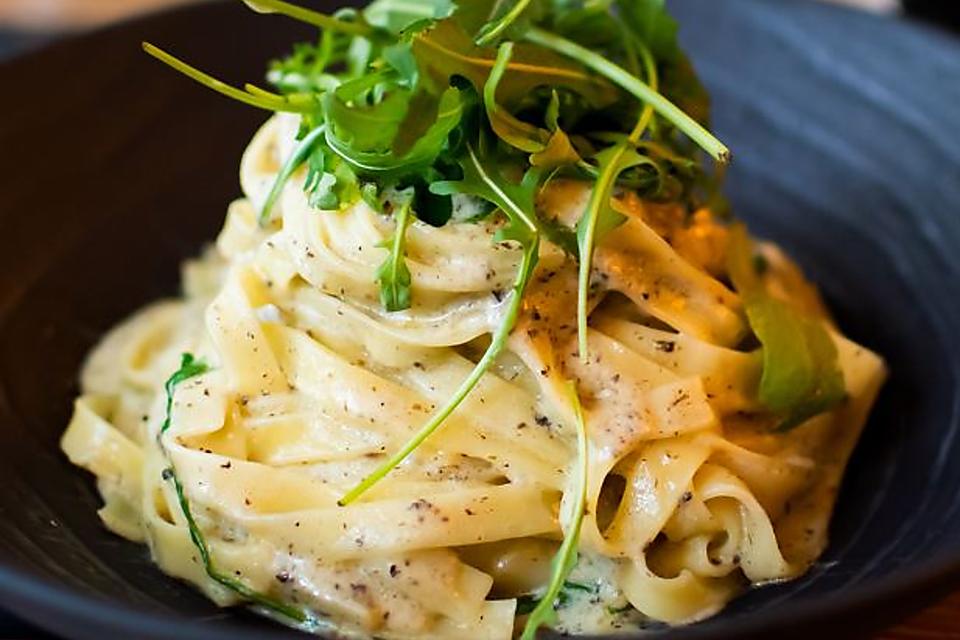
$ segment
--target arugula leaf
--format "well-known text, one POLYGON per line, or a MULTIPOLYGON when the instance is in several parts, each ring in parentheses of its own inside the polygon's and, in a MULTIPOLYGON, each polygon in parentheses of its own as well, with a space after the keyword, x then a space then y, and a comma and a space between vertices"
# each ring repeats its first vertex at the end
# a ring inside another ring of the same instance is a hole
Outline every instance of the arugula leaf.
POLYGON ((559 96, 555 89, 552 93, 544 116, 551 131, 547 131, 518 119, 496 102, 496 92, 512 57, 514 44, 510 42, 505 42, 500 46, 494 66, 483 88, 483 101, 488 120, 493 130, 501 140, 516 148, 531 154, 530 165, 543 169, 553 169, 566 165, 577 164, 581 159, 566 133, 559 127, 559 96))
POLYGON ((272 210, 284 187, 294 172, 305 163, 314 151, 314 147, 322 137, 324 127, 321 126, 308 133, 299 143, 279 171, 258 216, 259 224, 264 227, 270 220, 272 210))
POLYGON ((553 169, 568 165, 576 165, 582 161, 579 153, 573 145, 567 133, 562 130, 559 123, 560 100, 557 91, 553 90, 546 110, 545 119, 550 132, 550 136, 545 147, 531 155, 530 162, 532 166, 547 169, 553 169))
POLYGON ((529 615, 520 640, 534 640, 539 626, 552 624, 556 618, 554 606, 567 577, 577 562, 580 532, 586 507, 589 460, 589 455, 585 419, 576 386, 573 382, 568 382, 567 387, 568 396, 574 411, 578 447, 576 466, 576 476, 571 490, 574 496, 574 502, 562 544, 552 561, 552 574, 545 593, 536 607, 529 615))
POLYGON ((389 148, 374 150, 367 150, 354 148, 350 141, 339 139, 331 127, 326 130, 326 142, 331 150, 350 164, 356 172, 367 175, 377 175, 383 177, 397 177, 414 174, 424 170, 433 164, 441 153, 446 149, 448 136, 459 124, 466 108, 465 98, 460 90, 454 87, 449 87, 441 95, 438 102, 435 119, 422 136, 417 140, 406 154, 398 156, 389 148))
POLYGON ((602 151, 596 156, 599 171, 586 209, 577 224, 577 235, 579 255, 578 304, 577 310, 578 316, 579 355, 582 361, 586 361, 588 354, 587 337, 588 303, 593 256, 596 244, 608 233, 624 222, 625 216, 614 210, 610 203, 616 182, 620 174, 629 169, 643 165, 659 169, 650 158, 639 153, 626 141, 602 151))
MULTIPOLYGON (((518 101, 527 97, 538 87, 564 88, 581 96, 594 108, 604 108, 617 100, 617 91, 608 81, 585 71, 580 65, 555 54, 548 49, 517 42, 503 79, 498 85, 498 93, 503 104, 510 108, 518 101)), ((450 18, 439 22, 417 34, 412 41, 413 51, 421 65, 421 73, 432 77, 446 79, 457 76, 465 78, 481 93, 495 63, 495 50, 475 45, 457 20, 450 18)))
POLYGON ((516 323, 522 303, 522 298, 537 261, 539 242, 536 237, 529 245, 525 246, 520 265, 511 290, 511 296, 502 322, 493 335, 491 343, 472 371, 445 405, 435 412, 428 422, 398 451, 377 469, 344 495, 337 503, 341 506, 345 506, 353 502, 398 466, 444 423, 479 382, 483 375, 487 372, 506 345, 508 337, 516 323))
POLYGON ((210 368, 204 361, 196 359, 191 353, 184 353, 181 357, 180 367, 166 381, 164 387, 166 396, 165 411, 165 418, 160 429, 161 435, 169 429, 171 422, 171 415, 175 388, 182 382, 193 377, 206 373, 210 368))
POLYGON ((255 107, 275 112, 310 113, 316 109, 317 105, 313 97, 306 94, 296 94, 288 96, 281 96, 262 91, 257 94, 235 88, 205 73, 157 47, 145 41, 141 46, 145 52, 178 71, 203 85, 215 91, 233 99, 255 107))
POLYGON ((453 11, 455 6, 451 0, 375 0, 364 9, 364 15, 367 22, 395 34, 400 34, 416 23, 426 20, 447 18, 453 11))
MULTIPOLYGON (((577 325, 578 329, 578 352, 582 362, 588 361, 588 302, 593 256, 596 243, 625 220, 624 216, 611 207, 610 202, 614 187, 620 175, 630 169, 641 166, 650 167, 655 174, 660 172, 659 166, 650 158, 637 152, 634 148, 653 119, 653 107, 647 103, 643 109, 636 125, 627 139, 615 144, 597 154, 598 172, 588 205, 577 225, 579 257, 577 325)), ((640 53, 645 65, 651 90, 656 91, 658 87, 658 75, 649 50, 641 44, 640 53)))
POLYGON ((400 207, 396 217, 396 227, 393 237, 385 243, 389 250, 389 255, 377 270, 376 278, 380 285, 380 298, 382 306, 389 312, 394 312, 409 309, 411 302, 411 295, 410 288, 412 280, 411 274, 405 262, 405 234, 410 221, 410 214, 412 198, 412 194, 400 207))
MULTIPOLYGON (((566 606, 573 597, 571 591, 578 591, 586 593, 597 593, 596 588, 567 580, 566 580, 565 579, 554 603, 554 609, 560 609, 566 606)), ((526 615, 534 611, 543 598, 533 594, 525 594, 517 597, 517 606, 515 612, 516 616, 526 615)))
POLYGON ((397 77, 394 70, 384 70, 347 81, 332 91, 326 92, 323 98, 324 115, 333 136, 345 147, 354 152, 380 152, 391 149, 391 145, 407 112, 410 100, 410 90, 391 87, 383 98, 375 103, 370 100, 371 94, 379 91, 397 77))
POLYGON ((535 199, 541 177, 539 171, 531 170, 526 173, 521 183, 514 183, 504 178, 495 161, 485 147, 468 144, 461 162, 464 177, 458 181, 443 181, 432 184, 430 188, 431 192, 440 195, 450 195, 458 193, 479 197, 495 205, 507 216, 508 224, 498 232, 495 241, 514 240, 523 244, 531 243, 539 234, 540 226, 535 211, 535 199))
POLYGON ((313 146, 313 150, 307 160, 308 171, 304 187, 310 206, 323 210, 334 211, 355 203, 360 197, 360 189, 357 177, 348 164, 335 154, 331 150, 323 141, 317 141, 313 146))
POLYGON ((541 129, 520 120, 496 103, 496 90, 501 81, 513 54, 514 43, 505 41, 499 48, 494 65, 483 88, 483 101, 488 119, 493 130, 502 140, 519 149, 528 153, 538 153, 545 149, 550 135, 541 129))
POLYGON ((846 396, 844 376, 839 366, 837 348, 820 320, 805 317, 793 307, 769 294, 756 270, 752 244, 744 226, 737 223, 730 230, 728 271, 735 288, 741 296, 750 326, 762 346, 763 367, 758 394, 760 402, 769 410, 782 418, 778 430, 789 430, 812 417, 829 410, 841 402, 846 396))
POLYGON ((310 614, 303 609, 283 602, 255 590, 236 578, 222 572, 216 568, 204 535, 194 518, 182 484, 171 465, 166 474, 173 482, 179 505, 186 521, 191 540, 199 555, 205 571, 209 578, 250 602, 302 624, 310 622, 311 618, 310 614))
POLYGON ((481 46, 488 45, 506 33, 509 28, 515 23, 531 4, 531 0, 513 0, 512 3, 496 2, 497 6, 506 5, 508 8, 497 17, 483 26, 475 39, 476 43, 481 46))
MULTIPOLYGON (((299 623, 305 623, 311 621, 311 616, 304 610, 270 597, 255 590, 236 578, 220 571, 216 568, 205 537, 193 516, 189 501, 164 444, 160 441, 164 454, 170 464, 163 472, 163 478, 173 482, 179 505, 187 523, 190 538, 196 548, 208 577, 250 602, 291 619, 299 623)), ((196 359, 190 352, 182 354, 180 367, 167 380, 164 386, 166 396, 165 417, 160 429, 161 435, 167 431, 171 425, 171 414, 176 387, 184 381, 203 374, 211 369, 204 361, 196 359)))
POLYGON ((295 44, 292 52, 287 58, 271 61, 267 80, 282 93, 318 93, 332 89, 340 84, 340 80, 336 75, 325 72, 330 65, 342 59, 342 52, 337 52, 335 35, 325 31, 316 45, 304 43, 295 44))
POLYGON ((526 37, 529 41, 558 52, 577 60, 619 86, 653 108, 659 115, 675 126, 712 156, 717 162, 726 163, 730 161, 730 151, 702 125, 658 92, 654 91, 646 84, 625 69, 608 60, 601 55, 572 41, 536 27, 527 32, 526 37))
POLYGON ((646 46, 655 57, 663 63, 673 63, 681 53, 677 39, 678 25, 675 19, 667 12, 664 0, 616 0, 618 15, 622 21, 646 46))
POLYGON ((344 506, 354 501, 398 466, 446 421, 478 383, 503 350, 518 318, 526 288, 531 278, 539 256, 540 237, 537 228, 533 203, 537 185, 535 172, 530 172, 520 186, 506 180, 495 170, 490 157, 482 155, 471 145, 467 145, 467 156, 464 160, 464 179, 459 182, 436 183, 431 190, 435 193, 462 193, 483 197, 500 208, 510 221, 495 237, 496 242, 511 240, 519 242, 524 249, 503 319, 493 335, 489 346, 474 368, 446 404, 439 408, 428 421, 402 448, 340 499, 337 504, 344 506))
POLYGON ((320 28, 325 30, 334 31, 360 36, 366 36, 373 35, 374 31, 372 27, 364 22, 353 22, 330 16, 280 0, 243 0, 247 5, 256 11, 262 13, 277 13, 320 28))

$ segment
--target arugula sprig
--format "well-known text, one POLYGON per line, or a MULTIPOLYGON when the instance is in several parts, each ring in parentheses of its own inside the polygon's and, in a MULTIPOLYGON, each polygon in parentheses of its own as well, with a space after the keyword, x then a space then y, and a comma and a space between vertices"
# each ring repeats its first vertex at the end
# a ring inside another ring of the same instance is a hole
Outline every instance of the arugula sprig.
MULTIPOLYGON (((311 622, 311 615, 305 610, 285 603, 253 589, 240 580, 219 570, 215 564, 204 534, 195 519, 186 493, 161 438, 160 445, 169 464, 162 476, 173 483, 178 502, 187 525, 191 540, 200 558, 207 576, 215 582, 235 593, 248 602, 284 616, 300 624, 311 622)), ((171 426, 171 416, 176 388, 185 381, 208 372, 210 368, 206 362, 199 360, 191 353, 183 353, 180 366, 166 381, 164 387, 166 396, 164 420, 159 431, 162 436, 171 426)))
POLYGON ((191 353, 184 353, 181 357, 181 362, 179 368, 166 380, 164 385, 165 397, 165 418, 161 425, 160 430, 161 435, 167 431, 171 425, 171 415, 173 406, 175 389, 180 384, 186 380, 203 374, 209 371, 209 366, 206 362, 199 360, 191 353))
MULTIPOLYGON (((639 120, 629 136, 596 155, 597 173, 589 202, 577 225, 577 234, 579 257, 577 322, 578 330, 578 350, 581 361, 586 362, 588 358, 588 309, 592 263, 596 243, 625 220, 624 216, 612 208, 610 204, 614 188, 621 174, 628 170, 642 166, 650 167, 654 173, 661 172, 660 166, 649 156, 641 154, 636 147, 644 133, 653 121, 654 107, 648 103, 643 107, 639 120)), ((651 89, 656 92, 659 82, 656 66, 649 49, 643 42, 629 43, 629 50, 638 49, 651 89)))
POLYGON ((288 112, 304 114, 312 112, 316 106, 314 97, 309 94, 295 94, 281 95, 273 94, 264 90, 259 90, 251 85, 242 90, 227 84, 207 74, 154 45, 144 42, 142 46, 145 52, 171 67, 203 85, 225 96, 252 106, 272 112, 288 112))
POLYGON ((540 626, 552 624, 556 620, 555 604, 563 588, 570 584, 567 579, 577 562, 579 539, 586 508, 589 461, 588 441, 585 420, 576 385, 572 382, 567 383, 567 396, 573 410, 577 435, 577 455, 572 486, 573 503, 569 519, 565 528, 563 541, 551 564, 552 568, 551 577, 546 589, 538 604, 529 615, 520 640, 535 640, 537 630, 540 626))
POLYGON ((844 375, 839 363, 836 345, 821 321, 806 317, 791 305, 770 295, 757 271, 753 247, 744 226, 737 224, 731 227, 728 266, 729 275, 742 300, 750 326, 762 346, 761 355, 763 364, 758 393, 760 403, 779 418, 778 431, 786 431, 798 426, 810 418, 834 408, 847 397, 844 375))
MULTIPOLYGON (((269 222, 273 208, 285 185, 293 174, 314 154, 314 149, 324 133, 324 127, 321 125, 303 137, 279 171, 259 213, 259 221, 262 226, 269 222)), ((309 177, 306 184, 309 185, 311 179, 309 177)))
POLYGON ((345 506, 356 500, 399 465, 442 425, 476 386, 503 350, 519 316, 524 294, 539 258, 540 236, 537 226, 534 205, 535 195, 539 185, 539 173, 531 170, 520 184, 514 184, 504 178, 490 156, 486 155, 483 146, 468 144, 466 154, 462 161, 463 179, 453 182, 435 183, 432 188, 433 193, 444 194, 459 193, 483 198, 495 204, 508 220, 507 225, 500 229, 494 239, 498 242, 514 241, 522 247, 522 255, 501 322, 493 334, 490 344, 471 372, 445 404, 391 457, 340 499, 339 504, 345 506))
POLYGON ((384 244, 389 250, 389 254, 376 272, 376 277, 380 287, 380 298, 382 306, 389 312, 401 311, 409 308, 411 303, 411 294, 410 289, 412 282, 411 274, 405 260, 405 239, 407 228, 411 221, 412 215, 411 211, 412 197, 405 200, 396 214, 395 230, 393 236, 384 244))
MULTIPOLYGON (((691 211, 703 203, 703 191, 715 191, 697 159, 697 146, 721 163, 729 159, 728 149, 707 131, 707 97, 676 42, 676 26, 660 0, 376 0, 363 11, 345 10, 329 16, 282 0, 246 0, 256 10, 281 14, 322 29, 317 42, 298 45, 287 59, 273 63, 269 76, 274 92, 247 84, 241 89, 225 84, 149 44, 146 51, 213 90, 258 108, 296 113, 301 117, 300 144, 282 168, 260 216, 265 223, 283 185, 300 166, 307 165, 305 189, 314 208, 345 210, 362 198, 377 211, 387 211, 386 198, 405 189, 413 189, 412 209, 393 208, 430 224, 443 225, 451 218, 452 197, 463 194, 484 200, 508 220, 493 241, 518 243, 523 255, 502 323, 493 333, 491 346, 448 403, 394 456, 343 499, 349 503, 390 471, 436 430, 472 390, 506 344, 537 261, 540 244, 545 238, 580 260, 579 324, 582 357, 586 357, 586 308, 594 247, 621 219, 609 205, 616 188, 634 189, 644 198, 676 202, 691 211), (536 214, 535 197, 544 184, 556 175, 595 181, 594 192, 575 232, 536 214)), ((410 306, 411 279, 403 255, 405 220, 399 220, 388 260, 376 271, 386 311, 397 311, 410 306)))

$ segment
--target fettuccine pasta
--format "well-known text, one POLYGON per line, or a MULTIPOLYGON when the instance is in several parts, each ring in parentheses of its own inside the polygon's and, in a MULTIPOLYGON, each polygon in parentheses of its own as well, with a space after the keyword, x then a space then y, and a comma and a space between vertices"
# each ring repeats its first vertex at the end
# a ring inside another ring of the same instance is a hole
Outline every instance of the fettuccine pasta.
MULTIPOLYGON (((614 202, 626 222, 597 246, 591 289, 587 359, 579 357, 576 320, 577 264, 554 244, 545 243, 507 348, 441 428, 385 479, 346 507, 337 501, 395 451, 457 390, 502 319, 521 254, 519 247, 489 241, 502 219, 434 226, 413 220, 405 241, 413 293, 410 309, 388 313, 380 305, 374 272, 384 260, 397 218, 373 210, 362 200, 340 211, 316 211, 295 179, 284 187, 268 226, 256 222, 277 173, 294 148, 297 116, 271 117, 254 138, 241 163, 244 198, 233 203, 215 245, 184 267, 184 296, 142 309, 107 335, 89 358, 82 375, 82 392, 61 445, 71 461, 95 474, 104 503, 99 515, 111 532, 147 545, 161 570, 195 586, 222 607, 251 600, 211 576, 196 549, 183 499, 218 571, 260 595, 310 613, 294 625, 383 638, 449 638, 505 640, 514 635, 515 621, 544 588, 568 518, 577 448, 575 416, 563 393, 568 380, 576 380, 588 435, 586 500, 576 562, 557 603, 557 628, 574 633, 606 632, 658 622, 683 625, 712 615, 748 586, 795 578, 806 571, 827 545, 828 522, 843 470, 886 372, 881 358, 839 334, 813 288, 774 246, 763 245, 763 282, 776 298, 803 310, 833 341, 847 391, 843 402, 783 432, 757 401, 763 361, 745 338, 750 334, 743 303, 725 271, 729 229, 704 209, 693 216, 622 193, 614 202), (186 352, 205 364, 202 371, 164 388, 186 352)), ((545 217, 576 222, 590 185, 557 179, 540 194, 537 205, 545 217)), ((283 620, 283 612, 253 601, 261 609, 283 620)))

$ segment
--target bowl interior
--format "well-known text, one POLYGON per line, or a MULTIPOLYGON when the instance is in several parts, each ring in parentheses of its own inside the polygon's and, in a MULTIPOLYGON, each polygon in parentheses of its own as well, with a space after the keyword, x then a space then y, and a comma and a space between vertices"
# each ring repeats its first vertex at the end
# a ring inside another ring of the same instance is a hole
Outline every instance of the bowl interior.
MULTIPOLYGON (((955 216, 960 198, 960 113, 948 106, 960 104, 960 46, 940 33, 802 2, 676 0, 673 4, 698 69, 713 92, 716 130, 737 154, 728 185, 735 209, 761 233, 781 243, 822 287, 846 334, 886 356, 893 372, 847 473, 831 531, 832 544, 821 562, 800 581, 753 591, 716 619, 669 635, 704 636, 763 630, 790 620, 793 633, 826 616, 851 629, 866 630, 921 598, 916 585, 953 574, 960 565, 960 466, 948 462, 960 453, 957 432, 960 305, 960 227, 955 216), (864 621, 859 608, 895 597, 898 603, 864 621)), ((139 40, 150 39, 234 82, 260 78, 264 62, 311 32, 279 18, 253 16, 234 4, 212 4, 150 18, 66 43, 0 68, 0 83, 16 90, 0 104, 0 229, 0 483, 0 598, 37 623, 76 637, 94 637, 111 629, 139 629, 141 637, 183 637, 185 630, 234 637, 250 634, 288 635, 244 613, 218 611, 198 595, 153 568, 144 549, 107 534, 96 517, 98 498, 90 478, 70 466, 56 447, 76 391, 76 370, 89 347, 113 323, 149 300, 177 293, 178 264, 215 236, 229 200, 239 195, 237 165, 241 151, 263 115, 210 94, 138 54, 139 40)))

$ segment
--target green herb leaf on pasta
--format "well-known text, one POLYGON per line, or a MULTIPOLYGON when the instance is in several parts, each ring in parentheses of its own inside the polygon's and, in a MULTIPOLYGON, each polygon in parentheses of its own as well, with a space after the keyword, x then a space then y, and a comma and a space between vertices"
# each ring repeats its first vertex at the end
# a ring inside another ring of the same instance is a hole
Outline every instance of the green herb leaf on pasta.
POLYGON ((781 419, 781 431, 795 427, 808 419, 833 408, 845 398, 846 393, 844 377, 839 365, 836 345, 822 322, 805 316, 789 304, 770 295, 755 267, 753 247, 745 228, 738 224, 732 227, 730 235, 728 271, 736 289, 741 296, 750 326, 762 346, 763 369, 758 392, 760 402, 781 419))
POLYGON ((551 564, 552 568, 551 577, 546 589, 538 604, 531 612, 522 633, 521 640, 534 640, 538 627, 552 623, 556 620, 555 604, 565 585, 570 584, 566 579, 576 564, 578 556, 579 537, 586 508, 589 461, 589 450, 585 419, 576 386, 572 381, 567 384, 567 396, 572 408, 577 435, 577 454, 572 482, 567 494, 573 496, 568 522, 564 528, 564 539, 551 564))
POLYGON ((389 312, 401 311, 409 308, 411 304, 411 274, 405 260, 405 237, 407 228, 411 220, 411 196, 402 203, 396 215, 396 224, 394 235, 385 243, 390 252, 376 272, 376 279, 380 287, 380 298, 383 308, 389 312))

